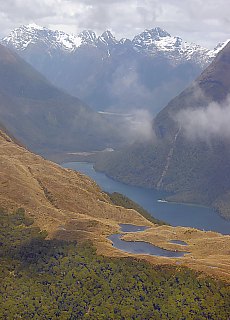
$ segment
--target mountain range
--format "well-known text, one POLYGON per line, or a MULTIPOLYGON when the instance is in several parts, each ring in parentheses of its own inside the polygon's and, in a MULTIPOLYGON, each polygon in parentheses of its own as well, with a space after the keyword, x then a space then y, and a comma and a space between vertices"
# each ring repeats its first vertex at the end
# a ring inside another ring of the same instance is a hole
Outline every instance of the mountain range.
POLYGON ((172 36, 166 31, 158 27, 144 31, 132 39, 125 39, 117 40, 110 31, 105 31, 101 36, 97 36, 94 31, 86 30, 76 35, 70 35, 60 31, 55 31, 32 24, 17 28, 1 41, 2 44, 17 51, 19 55, 44 75, 55 85, 86 102, 95 110, 109 110, 126 112, 135 109, 147 109, 154 114, 162 109, 168 102, 172 98, 181 91, 209 64, 225 44, 220 44, 213 50, 209 50, 198 45, 184 41, 180 38, 172 36))
MULTIPOLYGON (((80 173, 64 168, 33 153, 26 148, 39 151, 39 153, 75 150, 89 150, 119 144, 119 129, 108 123, 104 116, 95 112, 80 100, 55 87, 45 77, 8 48, 0 46, 0 187, 0 207, 2 223, 2 229, 7 231, 0 241, 1 248, 7 248, 7 254, 12 252, 5 246, 9 237, 14 240, 13 251, 26 239, 26 245, 19 250, 29 258, 25 263, 19 264, 18 256, 7 255, 2 267, 4 280, 11 302, 5 301, 11 315, 12 307, 11 295, 16 280, 25 281, 21 277, 26 265, 30 270, 26 278, 31 280, 31 257, 36 257, 33 246, 38 243, 39 260, 34 260, 38 266, 42 260, 47 271, 47 261, 39 242, 40 236, 67 241, 78 240, 77 249, 81 242, 87 242, 86 252, 92 243, 98 254, 113 257, 126 257, 129 263, 133 265, 132 255, 114 248, 107 236, 120 231, 121 224, 129 224, 150 227, 143 232, 126 234, 126 240, 147 242, 168 250, 180 251, 185 250, 171 240, 186 240, 188 253, 178 260, 157 256, 138 255, 138 260, 146 260, 161 269, 164 264, 173 266, 173 276, 177 285, 179 280, 175 276, 184 266, 201 271, 218 278, 229 279, 229 237, 213 232, 203 232, 195 229, 156 224, 146 219, 141 212, 129 207, 131 202, 124 197, 122 199, 128 209, 124 208, 118 196, 116 201, 102 191, 94 181, 80 173), (36 238, 25 238, 30 230, 36 238), (14 228, 8 223, 14 219, 14 228), (178 262, 183 264, 178 270, 178 262), (12 281, 8 286, 8 276, 12 281), (29 245, 33 250, 27 251, 29 245)), ((142 161, 135 168, 138 179, 148 176, 149 164, 152 160, 154 170, 160 169, 154 186, 174 190, 176 184, 168 187, 168 179, 175 155, 177 160, 183 154, 182 161, 187 161, 191 169, 194 162, 191 155, 187 156, 189 149, 185 129, 171 118, 172 113, 176 114, 186 105, 182 97, 181 104, 177 109, 178 102, 172 102, 156 117, 154 125, 158 144, 137 144, 123 151, 131 150, 132 162, 129 158, 125 164, 120 157, 117 168, 125 169, 124 179, 129 175, 133 167, 132 161, 137 162, 142 155, 142 161), (147 156, 153 151, 154 158, 147 156)), ((225 100, 228 92, 229 74, 229 46, 227 46, 199 79, 197 83, 204 92, 199 101, 195 85, 185 92, 187 107, 197 97, 197 103, 208 105, 213 100, 219 103, 225 100)), ((211 176, 212 170, 223 164, 223 168, 216 174, 218 188, 222 178, 228 174, 227 144, 217 141, 212 145, 217 148, 212 159, 212 149, 209 153, 210 170, 206 173, 211 176), (214 167, 216 159, 221 159, 221 163, 217 162, 218 166, 214 167)), ((69 262, 57 247, 51 263, 56 278, 58 260, 61 255, 65 264, 69 262)), ((206 150, 203 143, 201 147, 195 143, 199 153, 192 152, 202 164, 202 152, 206 150)), ((74 292, 80 292, 72 269, 69 273, 76 289, 74 292)), ((227 200, 218 204, 228 204, 228 194, 223 187, 220 192, 227 200)), ((138 272, 144 273, 144 278, 148 280, 141 263, 137 260, 138 272)), ((81 254, 80 267, 85 266, 85 255, 81 254)), ((46 288, 50 281, 50 273, 43 283, 46 288)), ((43 267, 36 275, 40 281, 40 276, 45 273, 43 267)), ((117 264, 118 259, 113 259, 113 263, 119 267, 114 270, 119 270, 121 265, 117 264)), ((185 168, 179 165, 174 174, 179 174, 179 170, 185 168)), ((109 152, 119 157, 123 152, 109 152)), ((174 181, 183 184, 183 177, 174 181)), ((71 243, 70 246, 74 252, 76 243, 71 243)), ((207 183, 206 176, 202 177, 202 183, 207 183)), ((101 256, 96 256, 97 261, 100 265, 101 256)), ((148 186, 153 186, 152 181, 148 180, 148 186)), ((113 165, 114 156, 108 165, 113 165)), ((14 295, 17 304, 19 295, 14 295)), ((140 301, 142 305, 143 299, 141 295, 140 301)), ((90 262, 93 269, 95 264, 90 262)), ((190 186, 194 187, 193 180, 190 186)), ((25 305, 20 304, 23 310, 25 305)), ((27 281, 23 285, 27 287, 27 281)), ((106 273, 108 269, 108 259, 106 273)))
POLYGON ((175 193, 169 199, 173 201, 196 203, 213 206, 226 218, 230 218, 230 161, 228 124, 229 118, 230 68, 230 44, 229 42, 214 60, 194 82, 180 94, 169 102, 169 103, 154 119, 153 126, 155 133, 155 140, 150 143, 135 144, 122 150, 110 153, 106 158, 98 160, 96 168, 104 171, 109 175, 126 183, 167 190, 175 193))
POLYGON ((95 150, 110 147, 117 141, 117 132, 108 122, 103 116, 91 110, 87 105, 77 98, 70 95, 52 85, 47 79, 21 58, 14 52, 0 44, 0 118, 1 125, 5 128, 17 139, 31 150, 35 150, 40 153, 60 151, 95 150))
MULTIPOLYGON (((45 57, 47 65, 46 72, 52 66, 56 74, 63 68, 69 78, 78 70, 78 76, 85 77, 86 68, 90 78, 105 72, 105 64, 115 71, 118 65, 125 60, 123 72, 127 76, 127 64, 138 61, 142 73, 156 76, 159 85, 159 75, 162 75, 162 83, 166 84, 161 63, 175 70, 189 64, 194 71, 194 63, 201 68, 209 64, 217 53, 216 58, 194 82, 158 113, 153 124, 156 138, 154 142, 138 143, 107 155, 97 161, 96 167, 114 177, 128 183, 168 190, 176 193, 170 200, 201 203, 214 206, 226 217, 230 216, 229 210, 228 193, 230 188, 229 167, 228 138, 211 134, 207 141, 199 135, 199 129, 188 133, 186 125, 190 128, 189 112, 209 110, 213 103, 225 106, 230 87, 229 70, 229 43, 224 48, 220 45, 212 51, 183 42, 180 38, 172 37, 165 31, 159 28, 145 31, 132 40, 124 39, 117 41, 108 30, 99 37, 92 31, 85 31, 75 37, 59 32, 32 25, 14 30, 10 37, 3 39, 4 43, 44 66, 45 57), (70 69, 64 64, 57 69, 57 59, 67 59, 70 69), (73 60, 76 64, 74 69, 72 64, 73 60), (118 62, 115 67, 112 61, 118 62), (159 67, 160 72, 155 71, 159 67)), ((18 140, 29 148, 41 154, 65 152, 88 151, 121 146, 123 133, 116 121, 116 127, 102 114, 92 110, 80 100, 59 89, 10 49, 0 45, 0 67, 1 101, 0 105, 1 127, 6 129, 18 140)), ((106 91, 104 87, 112 77, 107 68, 108 81, 97 81, 96 93, 103 91, 103 98, 106 102, 106 91)), ((81 78, 85 87, 90 91, 91 86, 81 78)), ((142 87, 138 84, 135 91, 141 93, 142 87)), ((58 78, 64 81, 65 77, 60 73, 58 78)), ((138 98, 131 94, 130 96, 138 103, 138 98)), ((92 99, 97 100, 93 92, 92 99)), ((118 94, 122 101, 122 92, 118 94)), ((119 76, 122 88, 122 77, 119 76)), ((127 77, 127 83, 132 80, 127 77)))

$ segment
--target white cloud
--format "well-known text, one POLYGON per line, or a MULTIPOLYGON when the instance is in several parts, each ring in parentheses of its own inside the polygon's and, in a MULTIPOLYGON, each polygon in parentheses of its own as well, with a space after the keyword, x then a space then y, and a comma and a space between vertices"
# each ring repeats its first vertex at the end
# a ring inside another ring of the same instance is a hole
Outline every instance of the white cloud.
POLYGON ((230 139, 230 95, 223 104, 219 104, 215 102, 210 103, 207 107, 201 108, 190 108, 179 112, 177 116, 177 120, 181 126, 185 133, 187 138, 193 140, 201 140, 210 143, 213 138, 219 138, 230 139))
POLYGON ((152 117, 150 113, 146 110, 141 109, 131 110, 131 115, 126 117, 127 118, 123 118, 123 122, 121 121, 118 125, 119 131, 125 142, 126 143, 131 144, 138 141, 139 142, 155 141, 155 134, 153 128, 152 117))

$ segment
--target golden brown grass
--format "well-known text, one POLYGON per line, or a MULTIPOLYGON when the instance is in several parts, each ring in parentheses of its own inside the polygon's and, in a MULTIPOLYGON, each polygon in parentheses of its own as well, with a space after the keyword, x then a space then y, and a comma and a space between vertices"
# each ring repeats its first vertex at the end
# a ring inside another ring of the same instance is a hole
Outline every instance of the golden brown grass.
POLYGON ((37 225, 48 232, 50 238, 54 237, 66 240, 92 241, 96 247, 99 254, 111 256, 134 256, 140 259, 144 259, 155 264, 164 264, 183 265, 206 273, 230 281, 230 237, 212 232, 204 232, 189 228, 162 226, 153 225, 134 210, 124 208, 111 204, 107 195, 103 193, 94 181, 82 174, 63 168, 32 153, 17 144, 0 130, 0 206, 12 211, 20 207, 25 208, 27 214, 33 217, 37 225), (182 258, 166 258, 128 254, 115 249, 107 238, 112 233, 119 232, 119 223, 131 223, 137 225, 150 226, 148 230, 138 233, 125 235, 125 240, 133 240, 146 241, 167 249, 178 250, 186 250, 179 245, 169 244, 169 240, 178 239, 186 241, 188 245, 187 249, 190 253, 182 258))

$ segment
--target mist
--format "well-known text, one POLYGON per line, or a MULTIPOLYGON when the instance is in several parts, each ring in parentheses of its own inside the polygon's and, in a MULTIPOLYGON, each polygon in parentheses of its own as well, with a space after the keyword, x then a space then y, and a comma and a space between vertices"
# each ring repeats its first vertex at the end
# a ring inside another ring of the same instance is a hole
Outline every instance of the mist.
POLYGON ((130 143, 139 142, 149 142, 154 140, 155 138, 154 130, 153 129, 152 116, 149 111, 141 109, 137 109, 139 110, 134 110, 132 111, 132 115, 131 117, 126 119, 124 130, 124 134, 125 140, 130 143))
POLYGON ((126 113, 100 112, 107 120, 112 126, 115 130, 116 135, 119 139, 123 145, 129 145, 139 141, 141 143, 146 142, 151 142, 155 140, 155 133, 153 127, 152 116, 150 112, 146 110, 142 109, 134 109, 126 113))
POLYGON ((208 142, 208 143, 214 138, 230 139, 230 94, 224 102, 219 104, 215 102, 211 102, 207 107, 199 108, 189 108, 178 113, 176 119, 181 127, 184 131, 187 138, 191 140, 200 140, 208 142))

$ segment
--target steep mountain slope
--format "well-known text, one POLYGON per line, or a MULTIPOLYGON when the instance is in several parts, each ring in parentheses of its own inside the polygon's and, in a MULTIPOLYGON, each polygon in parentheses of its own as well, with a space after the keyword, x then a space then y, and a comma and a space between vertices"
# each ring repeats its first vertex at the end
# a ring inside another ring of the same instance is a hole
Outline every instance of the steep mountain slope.
POLYGON ((105 159, 98 160, 97 168, 116 178, 128 183, 163 189, 176 192, 175 196, 170 199, 174 200, 199 203, 213 206, 219 210, 223 216, 230 219, 230 165, 229 136, 227 128, 229 104, 228 97, 230 90, 230 42, 218 55, 214 61, 201 75, 195 82, 167 105, 157 116, 154 121, 154 126, 157 138, 153 144, 139 144, 118 152, 113 152, 105 159))
POLYGON ((56 85, 87 102, 96 110, 103 110, 108 109, 124 111, 140 108, 149 109, 152 113, 156 113, 172 98, 182 90, 210 63, 220 48, 211 51, 198 45, 186 42, 178 37, 173 37, 167 32, 159 28, 144 31, 132 40, 126 39, 116 40, 109 30, 98 37, 93 31, 86 30, 75 36, 69 35, 59 31, 54 31, 34 25, 28 25, 16 29, 7 37, 2 40, 3 44, 15 50, 26 60, 56 85))
POLYGON ((80 173, 63 168, 32 153, 17 144, 8 136, 0 130, 0 207, 10 212, 21 207, 25 208, 26 216, 34 219, 36 225, 48 232, 48 237, 65 240, 76 240, 80 242, 92 242, 98 253, 108 256, 120 257, 137 256, 123 252, 112 247, 112 243, 106 238, 111 234, 119 231, 119 223, 131 223, 135 225, 149 226, 150 228, 144 232, 125 235, 131 240, 145 241, 170 250, 182 250, 177 244, 170 244, 170 239, 180 239, 187 242, 189 254, 179 258, 172 259, 138 254, 138 259, 143 259, 157 265, 171 264, 178 267, 178 262, 193 269, 205 272, 213 276, 229 280, 230 276, 229 268, 230 262, 228 253, 230 237, 212 232, 204 232, 187 228, 154 225, 134 210, 113 205, 109 197, 101 191, 94 181, 80 173))
POLYGON ((89 178, 79 173, 65 169, 30 152, 18 145, 8 136, 0 130, 0 207, 9 210, 13 210, 21 207, 25 208, 27 214, 33 216, 37 224, 43 229, 47 230, 50 236, 54 236, 65 229, 65 224, 69 224, 69 228, 74 225, 78 228, 80 233, 84 231, 90 232, 101 233, 107 229, 112 230, 117 226, 117 222, 122 222, 127 223, 131 221, 136 221, 136 223, 149 225, 150 223, 135 211, 123 209, 112 204, 108 196, 102 192, 96 184, 89 178))
POLYGON ((102 116, 94 112, 78 99, 67 94, 51 85, 44 77, 25 62, 15 53, 0 45, 0 115, 1 123, 17 138, 28 147, 39 152, 60 150, 64 151, 86 150, 88 149, 93 150, 103 148, 110 146, 113 140, 112 136, 117 137, 110 125, 104 120, 102 116))

